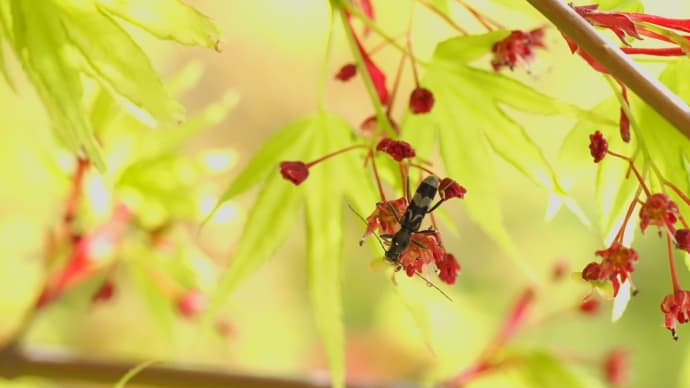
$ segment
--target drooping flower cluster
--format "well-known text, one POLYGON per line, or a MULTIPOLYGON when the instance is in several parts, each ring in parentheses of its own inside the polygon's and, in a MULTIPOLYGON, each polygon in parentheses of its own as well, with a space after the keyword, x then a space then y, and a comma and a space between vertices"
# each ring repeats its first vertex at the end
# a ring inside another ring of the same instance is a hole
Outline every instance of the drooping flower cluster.
MULTIPOLYGON (((661 309, 665 317, 665 326, 671 331, 673 338, 677 339, 676 325, 687 322, 690 304, 689 293, 681 289, 675 270, 673 244, 679 249, 690 252, 690 228, 681 214, 679 206, 665 192, 652 192, 632 159, 628 157, 609 150, 606 141, 600 132, 596 131, 590 138, 590 152, 596 164, 607 154, 628 163, 631 174, 625 175, 635 177, 640 187, 630 203, 624 219, 611 245, 606 249, 597 251, 596 255, 602 258, 601 263, 593 262, 586 265, 581 274, 582 278, 595 284, 602 281, 611 281, 615 297, 619 293, 621 283, 629 279, 634 269, 633 264, 639 259, 636 250, 622 245, 626 228, 634 213, 635 207, 640 206, 638 215, 640 228, 643 233, 650 226, 657 226, 667 242, 667 254, 673 289, 673 293, 666 296, 661 304, 661 309), (641 192, 646 196, 645 200, 640 199, 641 192), (678 223, 683 225, 677 229, 678 223)), ((677 187, 662 176, 656 177, 665 187, 669 188, 690 207, 690 198, 677 187)))
POLYGON ((491 65, 494 71, 500 71, 503 67, 507 67, 511 70, 520 65, 527 67, 529 63, 533 60, 535 55, 534 48, 546 48, 543 42, 544 36, 544 28, 540 27, 529 31, 514 30, 504 39, 495 43, 492 47, 491 51, 493 56, 491 60, 491 65))

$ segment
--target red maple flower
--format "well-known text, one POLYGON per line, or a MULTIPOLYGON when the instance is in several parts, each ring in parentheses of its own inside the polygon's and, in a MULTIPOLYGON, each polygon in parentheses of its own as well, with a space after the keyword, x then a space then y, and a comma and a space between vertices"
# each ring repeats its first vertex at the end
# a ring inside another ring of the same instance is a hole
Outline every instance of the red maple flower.
POLYGON ((661 309, 664 314, 665 326, 668 330, 670 330, 674 340, 678 339, 676 328, 678 323, 687 323, 690 317, 690 292, 683 290, 677 290, 672 294, 666 295, 663 300, 660 306, 661 309))
POLYGON ((526 65, 534 59, 534 47, 544 48, 543 37, 544 39, 544 29, 541 27, 528 31, 514 30, 504 39, 495 43, 492 48, 493 57, 491 61, 491 65, 494 71, 499 71, 502 67, 506 66, 512 71, 516 65, 523 63, 526 65))
POLYGON ((433 233, 419 233, 413 234, 412 241, 406 250, 400 255, 400 263, 406 271, 407 275, 411 277, 417 272, 422 272, 423 266, 440 259, 446 253, 441 245, 439 235, 435 232, 433 233))
POLYGON ((403 159, 407 158, 411 158, 417 155, 414 150, 410 144, 404 141, 399 141, 393 140, 389 138, 382 138, 377 145, 376 150, 384 152, 390 155, 394 159, 399 162, 403 159))
POLYGON ((629 378, 630 367, 628 357, 628 352, 620 349, 615 349, 608 353, 604 360, 604 373, 607 383, 614 387, 622 386, 626 384, 629 378))
POLYGON ((409 106, 410 109, 413 114, 421 114, 430 112, 433 107, 435 101, 433 94, 430 90, 417 86, 410 95, 409 106))
POLYGON ((680 229, 675 232, 675 238, 676 244, 678 248, 684 250, 690 254, 690 229, 680 229))
POLYGON ((407 207, 407 199, 403 197, 395 200, 377 203, 376 208, 372 214, 367 217, 367 228, 360 241, 362 241, 367 237, 374 232, 381 234, 391 235, 397 232, 399 228, 399 224, 397 220, 401 219, 407 207))
POLYGON ((447 200, 455 197, 463 199, 467 191, 464 187, 460 185, 454 180, 447 177, 442 179, 439 185, 439 195, 443 200, 447 200))
POLYGON ((643 233, 649 225, 653 225, 661 227, 666 227, 670 234, 675 234, 675 230, 674 225, 680 216, 678 206, 665 194, 659 192, 648 197, 646 202, 641 207, 639 214, 641 220, 640 226, 643 233))
POLYGON ((309 171, 309 166, 304 163, 300 161, 284 161, 280 163, 280 172, 283 178, 291 182, 296 185, 298 185, 304 181, 308 177, 309 171))
POLYGON ((454 255, 449 253, 445 253, 441 259, 436 261, 436 265, 439 271, 439 278, 444 282, 448 284, 454 284, 456 280, 458 272, 461 270, 461 266, 457 261, 454 255))
POLYGON ((352 63, 349 63, 340 68, 340 69, 337 74, 336 72, 335 78, 338 80, 345 82, 349 80, 356 75, 356 71, 357 71, 356 65, 352 63))
POLYGON ((609 248, 595 252, 596 256, 602 257, 601 263, 591 262, 583 269, 582 276, 584 280, 593 281, 609 280, 613 287, 614 297, 618 294, 621 283, 626 281, 634 270, 633 263, 638 260, 638 254, 634 249, 628 248, 615 241, 609 248))
POLYGON ((608 145, 601 132, 597 130, 597 131, 589 136, 590 142, 589 147, 590 153, 594 159, 594 162, 597 163, 601 161, 607 153, 608 149, 608 145))

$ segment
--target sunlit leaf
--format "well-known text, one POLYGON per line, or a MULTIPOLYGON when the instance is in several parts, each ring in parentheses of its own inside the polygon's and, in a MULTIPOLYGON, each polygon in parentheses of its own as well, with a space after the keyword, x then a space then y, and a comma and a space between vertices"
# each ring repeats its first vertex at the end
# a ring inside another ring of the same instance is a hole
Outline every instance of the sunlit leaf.
POLYGON ((510 163, 527 177, 554 193, 564 194, 553 170, 541 151, 520 126, 503 111, 503 105, 522 111, 548 115, 561 114, 594 120, 605 120, 583 110, 540 93, 514 80, 500 74, 472 67, 467 61, 489 53, 492 42, 507 32, 503 31, 481 35, 455 38, 442 42, 437 47, 432 64, 421 82, 434 93, 436 103, 431 113, 405 121, 404 136, 413 143, 418 135, 426 144, 430 135, 425 132, 434 128, 437 132, 444 164, 448 174, 466 187, 468 191, 465 201, 470 216, 498 241, 505 250, 513 256, 517 255, 517 250, 503 225, 492 158, 496 155, 510 163))
POLYGON ((76 152, 84 151, 89 158, 101 170, 105 168, 104 161, 95 139, 84 108, 81 103, 82 93, 80 74, 74 70, 74 53, 69 50, 71 44, 62 24, 55 16, 60 11, 49 1, 43 2, 41 7, 34 7, 28 1, 12 0, 14 47, 26 71, 32 80, 56 127, 69 148, 76 152))
POLYGON ((574 388, 585 387, 578 377, 561 361, 549 354, 544 352, 534 352, 531 354, 526 355, 524 371, 526 377, 533 387, 574 388))
POLYGON ((170 97, 157 75, 145 53, 119 25, 104 13, 100 12, 93 3, 74 0, 61 0, 59 14, 69 40, 83 54, 85 71, 93 75, 108 90, 123 97, 137 108, 147 112, 154 120, 172 123, 183 121, 185 109, 170 97))
MULTIPOLYGON (((311 300, 316 321, 327 354, 332 387, 343 387, 345 379, 344 329, 341 292, 342 284, 343 236, 342 219, 343 207, 340 193, 344 181, 332 178, 339 174, 332 163, 325 163, 311 173, 309 185, 305 187, 305 206, 307 233, 307 275, 311 300)), ((315 148, 321 149, 332 148, 326 138, 321 137, 322 144, 315 148)))
POLYGON ((193 8, 178 0, 97 0, 98 6, 109 13, 125 20, 137 26, 162 39, 174 40, 180 43, 218 49, 218 44, 221 33, 216 23, 193 8))
POLYGON ((637 12, 641 13, 644 12, 644 6, 640 0, 601 0, 597 2, 601 10, 610 10, 632 12, 637 12))

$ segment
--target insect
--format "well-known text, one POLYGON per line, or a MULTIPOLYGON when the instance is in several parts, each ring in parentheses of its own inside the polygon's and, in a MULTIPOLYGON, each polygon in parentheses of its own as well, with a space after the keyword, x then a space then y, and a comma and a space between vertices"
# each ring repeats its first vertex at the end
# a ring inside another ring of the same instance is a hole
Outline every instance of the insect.
MULTIPOLYGON (((407 191, 408 205, 401 219, 399 218, 396 211, 390 203, 388 203, 388 209, 400 226, 400 229, 394 234, 384 234, 379 237, 391 243, 387 250, 379 240, 385 252, 385 260, 394 265, 396 272, 403 268, 399 258, 412 243, 426 249, 423 244, 413 239, 413 234, 433 234, 437 232, 433 229, 419 230, 426 214, 432 212, 444 201, 440 200, 432 206, 431 205, 439 187, 440 181, 438 177, 432 175, 427 177, 421 182, 412 198, 410 200, 409 185, 409 179, 406 184, 407 191)), ((448 295, 426 278, 419 272, 415 270, 415 275, 425 281, 427 285, 436 289, 448 299, 451 300, 448 295)), ((362 219, 366 224, 366 220, 355 212, 362 219)), ((364 242, 362 238, 360 245, 364 242)))
MULTIPOLYGON (((440 203, 435 204, 430 210, 429 207, 437 191, 440 182, 438 177, 432 175, 425 178, 420 184, 415 193, 414 197, 410 200, 407 208, 401 220, 389 203, 389 209, 400 225, 400 229, 393 235, 381 235, 382 238, 391 240, 391 244, 385 255, 386 259, 393 264, 399 264, 401 254, 408 248, 410 243, 420 244, 412 239, 412 233, 433 233, 433 230, 419 231, 419 229, 426 213, 433 211, 440 203)), ((409 182, 408 184, 408 199, 409 197, 409 182)))

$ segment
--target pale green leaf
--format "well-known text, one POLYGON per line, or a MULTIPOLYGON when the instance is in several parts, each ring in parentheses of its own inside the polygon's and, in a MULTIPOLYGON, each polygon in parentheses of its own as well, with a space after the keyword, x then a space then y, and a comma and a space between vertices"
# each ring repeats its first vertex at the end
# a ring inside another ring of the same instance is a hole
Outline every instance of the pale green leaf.
POLYGON ((69 148, 76 152, 85 152, 88 158, 101 170, 105 170, 105 165, 81 100, 83 92, 79 73, 75 69, 75 53, 70 50, 70 43, 63 25, 55 16, 60 11, 49 1, 44 1, 40 7, 35 7, 27 1, 12 0, 12 9, 14 48, 25 70, 32 80, 56 127, 69 148))
POLYGON ((525 361, 524 371, 526 379, 530 382, 532 387, 539 388, 574 388, 585 387, 575 374, 564 363, 548 353, 535 351, 534 353, 528 354, 524 357, 525 361))
POLYGON ((193 8, 178 0, 97 0, 98 6, 105 11, 139 27, 160 38, 172 40, 188 45, 196 45, 219 50, 218 44, 221 32, 216 23, 209 18, 193 8))
POLYGON ((644 12, 644 6, 640 0, 601 0, 597 2, 601 10, 610 10, 632 12, 637 12, 641 13, 644 12))
MULTIPOLYGON (((6 32, 7 28, 3 25, 0 29, 0 71, 6 83, 12 90, 16 92, 16 88, 8 72, 6 64, 4 46, 3 44, 6 39, 6 32)), ((0 16, 0 24, 4 24, 3 20, 0 16)))
POLYGON ((168 123, 182 122, 184 118, 184 108, 171 98, 157 75, 145 53, 119 25, 107 15, 99 11, 93 3, 76 0, 62 0, 59 2, 61 9, 59 14, 69 40, 83 55, 86 72, 93 75, 107 91, 121 96, 138 110, 146 111, 154 121, 168 123))
MULTIPOLYGON (((332 178, 338 176, 338 171, 333 163, 326 162, 313 170, 309 179, 311 184, 305 187, 305 206, 307 233, 307 275, 311 300, 316 321, 327 354, 332 387, 343 387, 345 379, 345 368, 344 330, 341 293, 342 283, 343 257, 342 202, 340 193, 344 180, 332 178)), ((333 148, 327 141, 316 148, 325 149, 333 148)), ((328 138, 320 137, 322 142, 328 138)))
POLYGON ((220 204, 238 195, 243 193, 260 182, 265 179, 267 175, 278 171, 279 162, 285 159, 294 160, 300 158, 300 151, 304 149, 306 143, 309 139, 310 132, 306 130, 314 119, 314 116, 309 116, 297 120, 289 124, 271 137, 268 141, 266 141, 258 151, 254 153, 247 165, 233 181, 224 192, 219 201, 220 204))
POLYGON ((434 59, 438 61, 443 61, 452 66, 456 64, 463 64, 489 54, 494 43, 503 39, 509 35, 511 31, 505 30, 497 30, 488 33, 473 35, 468 35, 449 39, 442 42, 437 45, 434 55, 434 59))

